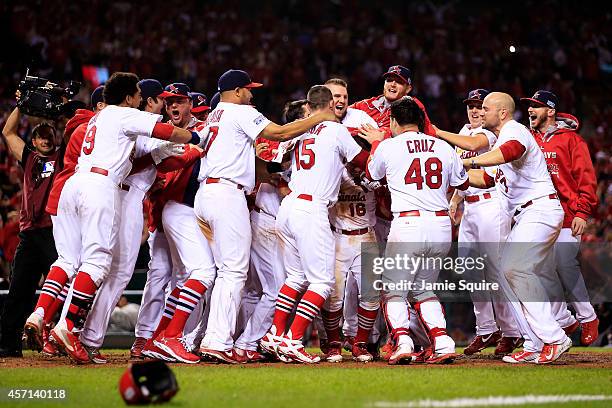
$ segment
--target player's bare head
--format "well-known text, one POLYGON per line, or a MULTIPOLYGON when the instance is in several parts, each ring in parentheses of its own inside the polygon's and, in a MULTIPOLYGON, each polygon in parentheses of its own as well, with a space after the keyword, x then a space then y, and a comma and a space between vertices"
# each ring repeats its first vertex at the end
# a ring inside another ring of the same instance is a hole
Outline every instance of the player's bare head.
POLYGON ((512 119, 515 109, 515 104, 513 99, 509 94, 501 92, 493 92, 486 96, 483 102, 482 117, 483 119, 482 126, 488 129, 494 130, 498 130, 502 124, 512 119))
POLYGON ((345 117, 348 107, 348 86, 347 82, 342 79, 338 78, 333 78, 326 81, 324 85, 329 88, 332 93, 333 99, 334 108, 334 112, 337 118, 341 120, 345 117))
POLYGON ((56 137, 56 131, 54 126, 50 123, 46 122, 42 122, 35 126, 32 131, 32 143, 38 153, 44 156, 51 154, 55 150, 56 144, 55 135, 56 137))
POLYGON ((283 116, 285 123, 289 123, 297 120, 302 119, 308 116, 308 110, 307 105, 308 101, 304 99, 301 100, 291 101, 286 104, 283 111, 283 116))
POLYGON ((420 132, 424 132, 425 116, 423 111, 415 101, 411 97, 407 96, 392 103, 390 107, 390 124, 392 132, 395 135, 404 132, 406 127, 416 126, 420 132))
POLYGON ((324 85, 314 85, 308 92, 307 97, 308 107, 312 113, 326 109, 333 110, 333 96, 331 91, 324 85))
POLYGON ((139 79, 136 74, 125 72, 114 72, 105 84, 103 92, 104 101, 109 105, 122 105, 136 108, 140 105, 141 99, 140 90, 138 85, 139 79))
POLYGON ((382 75, 385 80, 383 90, 383 94, 388 102, 393 102, 409 94, 412 89, 411 71, 407 68, 400 65, 396 65, 389 67, 387 72, 382 75))

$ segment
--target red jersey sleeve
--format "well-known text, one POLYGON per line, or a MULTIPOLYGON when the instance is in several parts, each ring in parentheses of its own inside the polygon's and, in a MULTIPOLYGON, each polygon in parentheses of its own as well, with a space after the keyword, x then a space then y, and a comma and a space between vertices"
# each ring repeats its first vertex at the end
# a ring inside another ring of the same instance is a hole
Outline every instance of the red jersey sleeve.
POLYGON ((595 171, 591 159, 588 147, 585 141, 577 135, 575 135, 575 146, 570 151, 571 165, 571 173, 577 185, 577 197, 571 200, 569 204, 571 208, 575 208, 575 216, 579 217, 586 220, 594 213, 598 205, 598 198, 596 193, 597 183, 595 171))

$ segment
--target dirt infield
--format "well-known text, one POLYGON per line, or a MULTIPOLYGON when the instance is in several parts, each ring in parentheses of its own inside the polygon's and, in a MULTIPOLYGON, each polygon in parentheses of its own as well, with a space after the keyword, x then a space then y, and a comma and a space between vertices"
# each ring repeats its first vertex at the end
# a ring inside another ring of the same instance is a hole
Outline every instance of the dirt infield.
MULTIPOLYGON (((568 353, 552 365, 564 367, 579 367, 612 368, 612 353, 606 352, 577 351, 568 353)), ((61 357, 47 358, 41 354, 27 352, 24 358, 12 358, 0 359, 0 369, 39 368, 49 368, 72 365, 67 357, 61 357)), ((459 356, 452 365, 413 364, 409 367, 419 368, 428 367, 447 367, 454 366, 467 367, 471 366, 478 367, 513 366, 503 362, 492 354, 482 354, 473 356, 459 356)), ((122 351, 114 350, 104 354, 108 359, 108 363, 103 365, 93 364, 78 366, 87 369, 95 369, 99 367, 123 367, 129 362, 129 351, 122 351)), ((383 361, 378 361, 365 364, 352 361, 349 354, 344 354, 345 361, 341 363, 319 363, 319 368, 344 366, 348 368, 361 367, 391 367, 383 361)), ((242 367, 251 367, 255 368, 263 366, 277 367, 282 368, 288 365, 280 363, 258 363, 242 365, 242 367)), ((213 363, 199 363, 197 367, 203 367, 217 364, 213 363)))

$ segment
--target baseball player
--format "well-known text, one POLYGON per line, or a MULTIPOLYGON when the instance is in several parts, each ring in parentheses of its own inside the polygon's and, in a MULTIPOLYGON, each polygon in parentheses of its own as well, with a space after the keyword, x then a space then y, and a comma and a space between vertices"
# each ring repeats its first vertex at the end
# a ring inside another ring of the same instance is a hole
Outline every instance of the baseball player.
MULTIPOLYGON (((448 216, 448 201, 445 194, 450 186, 464 191, 468 186, 468 178, 460 160, 450 145, 441 140, 423 133, 425 117, 418 104, 407 96, 391 104, 391 130, 394 137, 378 143, 373 141, 371 157, 367 167, 370 179, 379 180, 386 177, 391 193, 392 210, 394 215, 386 251, 387 258, 402 252, 410 257, 426 256, 433 258, 447 256, 451 242, 451 222, 448 216)), ((394 278, 410 280, 416 284, 411 290, 385 291, 383 307, 395 344, 388 362, 394 364, 411 361, 415 346, 409 335, 409 316, 406 300, 410 295, 410 301, 427 329, 434 352, 427 363, 451 363, 455 356, 455 344, 446 331, 446 323, 442 307, 435 293, 423 286, 422 282, 436 282, 440 266, 435 264, 417 266, 404 275, 396 276, 383 272, 383 280, 393 282, 394 278)))
MULTIPOLYGON (((151 156, 151 163, 139 170, 135 164, 132 172, 123 182, 119 193, 120 203, 120 221, 116 246, 113 250, 113 257, 109 274, 100 288, 93 304, 91 312, 80 335, 80 341, 94 363, 106 363, 99 350, 102 345, 110 317, 117 303, 133 274, 142 235, 144 219, 143 214, 143 201, 146 194, 155 181, 156 171, 154 164, 159 164, 167 157, 181 155, 184 151, 183 145, 140 136, 136 140, 134 154, 135 162, 146 155, 151 156)), ((144 79, 138 83, 142 97, 140 109, 153 114, 160 114, 164 104, 164 98, 172 94, 164 91, 161 84, 155 79, 144 79)))
MULTIPOLYGON (((412 90, 412 74, 410 69, 400 65, 392 65, 382 76, 385 81, 383 87, 383 94, 381 95, 353 103, 350 107, 364 111, 376 121, 379 128, 385 132, 386 137, 391 137, 390 127, 390 104, 395 101, 409 94, 412 90)), ((375 229, 378 242, 382 243, 386 242, 392 218, 390 210, 390 196, 388 191, 382 189, 377 192, 377 222, 375 229)), ((435 135, 435 130, 431 124, 423 104, 416 97, 412 97, 423 111, 425 116, 425 133, 431 135, 435 135)), ((361 133, 369 133, 375 137, 378 132, 374 127, 367 125, 361 128, 361 133)))
POLYGON ((519 328, 525 337, 524 350, 504 357, 503 361, 510 363, 531 363, 545 364, 555 361, 570 348, 572 343, 553 316, 546 289, 538 278, 537 272, 545 267, 553 255, 552 247, 560 232, 564 214, 546 166, 544 155, 527 128, 512 119, 516 107, 511 96, 500 92, 491 92, 483 101, 483 126, 497 135, 498 139, 491 151, 463 161, 466 168, 470 168, 470 185, 481 188, 496 185, 497 191, 505 210, 514 217, 514 224, 505 244, 502 248, 501 267, 516 298, 512 300, 514 305, 520 305, 531 332, 526 334, 518 320, 519 328), (493 179, 491 166, 498 166, 493 179), (477 166, 487 167, 485 170, 473 170, 477 166))
POLYGON ((531 130, 544 154, 552 181, 555 187, 565 214, 561 231, 554 248, 556 269, 563 286, 571 295, 571 304, 576 313, 577 322, 571 315, 569 321, 563 318, 568 312, 564 302, 553 302, 557 319, 568 335, 577 328, 579 323, 582 329, 580 342, 584 345, 589 345, 597 339, 599 321, 591 303, 580 269, 580 265, 577 259, 580 245, 580 239, 588 219, 596 210, 598 204, 596 175, 591 161, 588 146, 578 133, 579 123, 575 117, 565 113, 557 112, 558 98, 552 92, 541 90, 535 93, 532 98, 521 98, 529 106, 528 111, 531 130))
MULTIPOLYGON (((252 242, 251 247, 251 273, 255 275, 255 281, 259 283, 258 300, 245 326, 244 330, 235 343, 235 352, 239 362, 253 362, 260 361, 264 358, 257 350, 260 340, 266 333, 272 322, 279 291, 284 282, 286 276, 283 268, 276 228, 276 219, 282 198, 287 194, 286 180, 280 179, 275 185, 270 183, 261 183, 258 188, 253 209, 251 215, 252 242)), ((283 114, 286 123, 305 118, 307 114, 305 100, 287 102, 283 114)), ((273 141, 263 157, 271 160, 272 153, 276 146, 273 141)))
POLYGON ((233 337, 240 300, 240 294, 247 276, 251 243, 251 234, 249 214, 244 191, 251 191, 255 184, 255 157, 253 141, 259 137, 271 140, 288 140, 301 134, 324 120, 333 118, 333 112, 327 112, 280 126, 270 121, 250 105, 252 97, 251 89, 263 85, 253 82, 245 71, 229 70, 220 77, 218 83, 220 102, 209 115, 204 130, 200 133, 205 139, 206 166, 200 170, 199 180, 201 184, 196 195, 194 209, 201 225, 211 233, 213 254, 218 271, 211 297, 211 306, 207 329, 199 351, 203 354, 230 363, 235 361, 233 337))
MULTIPOLYGON (((292 159, 292 172, 289 186, 291 193, 283 200, 277 217, 276 226, 281 242, 281 250, 287 278, 279 293, 271 330, 262 338, 261 345, 265 351, 278 354, 291 361, 303 363, 317 363, 321 358, 310 354, 304 349, 302 338, 307 327, 316 315, 331 292, 334 284, 334 240, 329 222, 328 209, 337 200, 341 176, 345 162, 351 162, 359 168, 364 168, 368 154, 355 142, 346 128, 337 122, 326 121, 310 129, 297 140, 292 159), (291 328, 285 331, 288 317, 302 293, 291 328)), ((309 109, 314 116, 332 111, 333 99, 331 91, 323 85, 316 85, 309 90, 307 98, 309 109)))
MULTIPOLYGON (((461 200, 466 204, 459 230, 460 258, 475 254, 484 255, 487 262, 485 271, 487 282, 497 282, 505 278, 499 268, 501 243, 505 241, 510 230, 511 219, 502 209, 494 186, 483 190, 471 187, 464 191, 455 191, 450 203, 450 215, 454 220, 457 207, 461 200)), ((480 294, 472 297, 476 322, 476 335, 470 344, 464 350, 464 354, 471 355, 481 351, 490 346, 496 346, 495 355, 507 355, 522 344, 523 340, 516 324, 511 305, 506 299, 484 300, 480 294)), ((490 131, 481 127, 482 102, 490 91, 483 89, 476 89, 469 92, 465 101, 469 123, 463 126, 458 135, 437 129, 437 136, 456 146, 456 150, 463 160, 487 152, 495 144, 497 137, 490 131)), ((481 275, 478 280, 486 277, 481 275)))
POLYGON ((190 95, 193 105, 191 111, 192 115, 197 119, 201 121, 205 121, 211 109, 208 105, 208 101, 205 95, 201 93, 195 92, 190 92, 189 97, 190 95))
POLYGON ((73 289, 74 295, 66 318, 51 331, 52 338, 75 361, 80 363, 89 362, 89 356, 72 330, 82 328, 96 293, 109 271, 112 258, 112 250, 116 242, 119 219, 119 187, 131 169, 130 155, 138 136, 156 137, 180 143, 200 142, 198 135, 170 125, 157 123, 162 117, 137 110, 141 100, 138 78, 135 74, 118 72, 113 74, 105 85, 103 96, 108 106, 89 121, 76 172, 66 183, 59 200, 58 213, 63 212, 67 215, 59 227, 62 237, 57 243, 59 258, 45 282, 49 290, 41 293, 34 311, 27 320, 24 330, 28 336, 40 340, 45 312, 51 305, 67 281, 74 275, 73 289))
MULTIPOLYGON (((349 175, 346 171, 342 179, 338 203, 330 209, 330 219, 336 242, 336 284, 328 301, 322 310, 322 314, 326 337, 326 361, 338 362, 342 360, 338 326, 341 318, 344 318, 343 332, 347 346, 352 353, 359 325, 361 329, 359 346, 355 349, 354 357, 359 361, 370 361, 374 358, 366 349, 367 337, 370 333, 377 315, 378 305, 371 302, 359 302, 361 280, 361 242, 375 242, 375 235, 372 228, 376 222, 375 212, 376 204, 373 186, 362 179, 360 174, 349 175)), ((353 136, 357 135, 361 127, 366 124, 378 129, 377 123, 364 111, 348 107, 348 85, 343 79, 333 78, 324 83, 332 92, 335 116, 349 131, 353 136)), ((376 182, 374 187, 381 187, 376 182)), ((350 169, 353 173, 357 169, 350 169)))
MULTIPOLYGON (((170 265, 161 265, 155 268, 155 279, 151 279, 147 289, 157 288, 161 292, 175 278, 164 308, 151 312, 158 313, 163 311, 163 315, 155 319, 158 323, 155 330, 143 347, 143 356, 196 364, 200 359, 188 351, 181 339, 188 319, 194 310, 199 309, 192 319, 197 321, 201 310, 200 297, 211 284, 214 273, 214 269, 209 246, 197 227, 193 211, 193 201, 198 184, 196 178, 201 165, 201 148, 189 147, 183 156, 176 160, 181 163, 171 167, 163 166, 158 167, 160 173, 166 173, 163 187, 156 197, 153 207, 156 223, 161 225, 160 231, 156 232, 156 241, 166 241, 167 246, 158 246, 159 251, 167 250, 170 254, 154 254, 152 260, 171 258, 170 265), (190 296, 189 301, 182 300, 185 296, 190 296), (161 287, 152 284, 161 283, 161 287), (191 276, 194 280, 189 282, 191 276)), ((172 95, 166 98, 166 111, 173 125, 190 130, 197 130, 203 124, 191 114, 193 103, 188 86, 183 83, 172 83, 164 89, 172 95)), ((138 312, 143 316, 143 320, 151 315, 149 308, 153 302, 149 293, 147 297, 146 310, 138 312)), ((160 297, 159 293, 152 296, 160 297)))
MULTIPOLYGON (((86 109, 80 109, 76 111, 75 116, 67 122, 64 137, 67 141, 66 151, 64 157, 64 167, 55 179, 49 195, 45 211, 50 214, 55 225, 55 220, 58 215, 57 210, 59 200, 62 189, 69 177, 73 175, 74 173, 89 120, 98 112, 105 107, 103 100, 103 86, 99 86, 91 93, 91 103, 93 111, 86 109)), ((55 300, 47 310, 44 317, 44 324, 42 336, 43 340, 43 347, 42 352, 47 356, 55 356, 59 354, 59 351, 53 343, 49 341, 49 333, 51 329, 51 320, 58 310, 63 304, 66 298, 68 291, 68 284, 66 284, 55 300)), ((29 344, 30 348, 36 348, 36 345, 29 344)), ((57 232, 54 236, 57 237, 61 233, 57 232)), ((47 289, 43 285, 43 290, 47 289)), ((36 340, 31 338, 27 340, 36 340)))

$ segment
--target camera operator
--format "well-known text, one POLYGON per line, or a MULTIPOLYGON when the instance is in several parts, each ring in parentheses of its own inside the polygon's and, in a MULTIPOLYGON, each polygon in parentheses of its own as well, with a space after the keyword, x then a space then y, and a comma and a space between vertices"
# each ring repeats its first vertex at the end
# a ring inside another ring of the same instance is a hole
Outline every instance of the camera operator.
POLYGON ((16 250, 12 266, 9 293, 5 300, 0 320, 1 335, 0 342, 0 357, 22 357, 22 332, 25 321, 34 304, 35 292, 42 275, 48 271, 51 264, 58 258, 52 232, 52 225, 50 217, 44 210, 55 174, 59 172, 63 164, 64 145, 59 143, 54 125, 48 122, 43 122, 35 126, 32 131, 32 146, 28 145, 18 134, 18 128, 22 116, 18 108, 15 108, 7 120, 2 132, 11 153, 19 162, 24 172, 22 204, 20 214, 20 242, 16 250))

